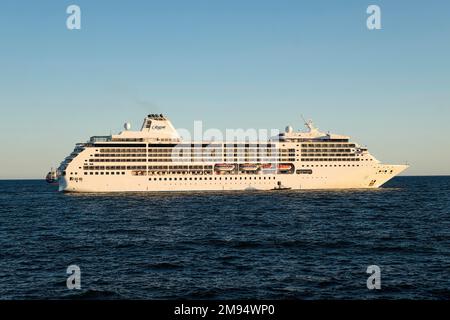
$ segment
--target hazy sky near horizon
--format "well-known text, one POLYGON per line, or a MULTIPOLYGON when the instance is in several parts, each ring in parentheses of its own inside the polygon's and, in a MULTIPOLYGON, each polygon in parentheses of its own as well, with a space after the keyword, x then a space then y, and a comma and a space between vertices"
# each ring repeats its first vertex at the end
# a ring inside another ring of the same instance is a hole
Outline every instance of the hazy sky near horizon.
POLYGON ((0 129, 0 179, 19 178, 42 178, 51 166, 56 167, 73 149, 75 143, 87 141, 90 136, 117 133, 128 120, 138 130, 147 113, 165 113, 176 127, 192 129, 194 120, 202 120, 205 128, 283 128, 290 123, 296 130, 303 127, 300 115, 313 119, 322 130, 351 136, 355 141, 367 146, 377 158, 386 163, 411 163, 408 175, 450 174, 450 1, 420 1, 321 1, 246 0, 188 1, 35 1, 2 1, 0 13, 0 111, 2 122, 0 129), (372 4, 381 6, 382 30, 369 31, 366 26, 367 7, 372 4), (68 30, 66 9, 71 3, 81 6, 81 30, 68 30))

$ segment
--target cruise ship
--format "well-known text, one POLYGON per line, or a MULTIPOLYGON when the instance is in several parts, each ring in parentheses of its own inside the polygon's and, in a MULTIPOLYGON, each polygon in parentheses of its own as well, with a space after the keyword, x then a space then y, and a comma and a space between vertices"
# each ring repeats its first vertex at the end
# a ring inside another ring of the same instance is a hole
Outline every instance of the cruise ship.
POLYGON ((176 191, 276 190, 377 188, 406 169, 408 165, 383 164, 370 154, 368 149, 354 142, 347 136, 320 132, 311 121, 305 122, 306 131, 295 131, 289 126, 281 133, 263 142, 237 141, 228 142, 206 141, 184 141, 166 116, 159 114, 150 114, 145 118, 140 131, 132 131, 129 124, 125 123, 125 129, 117 135, 101 136, 92 136, 88 142, 76 144, 75 149, 59 166, 59 190, 66 192, 143 192, 176 191))

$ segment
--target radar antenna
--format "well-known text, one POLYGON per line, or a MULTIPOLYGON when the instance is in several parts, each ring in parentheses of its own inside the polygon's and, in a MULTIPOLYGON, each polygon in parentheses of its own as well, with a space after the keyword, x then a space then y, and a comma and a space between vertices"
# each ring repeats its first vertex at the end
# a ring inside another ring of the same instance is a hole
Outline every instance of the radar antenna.
POLYGON ((311 131, 315 129, 313 123, 313 121, 312 120, 308 120, 308 122, 303 116, 302 114, 301 117, 303 120, 306 127, 311 131))
POLYGON ((305 126, 307 123, 307 122, 304 117, 302 113, 301 116, 301 117, 304 122, 305 126))

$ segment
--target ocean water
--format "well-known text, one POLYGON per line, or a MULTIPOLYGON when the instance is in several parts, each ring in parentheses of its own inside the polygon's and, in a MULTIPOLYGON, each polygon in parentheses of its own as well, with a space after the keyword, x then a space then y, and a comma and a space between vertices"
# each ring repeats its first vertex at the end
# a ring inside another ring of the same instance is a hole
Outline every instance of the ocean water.
POLYGON ((379 190, 329 191, 292 191, 205 193, 62 194, 44 181, 0 181, 0 299, 243 299, 247 298, 270 299, 450 299, 450 177, 397 177, 379 190), (66 286, 66 268, 74 264, 81 268, 81 290, 68 290, 66 286), (367 290, 368 265, 378 265, 381 270, 381 290, 367 290))

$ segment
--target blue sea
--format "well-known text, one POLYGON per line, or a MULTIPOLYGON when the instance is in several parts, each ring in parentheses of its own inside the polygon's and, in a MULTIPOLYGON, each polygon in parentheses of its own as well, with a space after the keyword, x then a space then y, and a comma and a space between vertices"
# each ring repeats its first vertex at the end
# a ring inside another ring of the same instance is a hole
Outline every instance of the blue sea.
POLYGON ((0 299, 315 299, 450 299, 450 177, 397 177, 378 190, 330 191, 303 191, 159 193, 89 194, 65 194, 57 192, 57 187, 39 180, 19 181, 0 181, 0 299), (67 267, 75 264, 81 269, 81 290, 70 290, 66 287, 67 267), (368 290, 366 283, 369 275, 366 271, 369 265, 378 265, 381 271, 381 290, 368 290))

